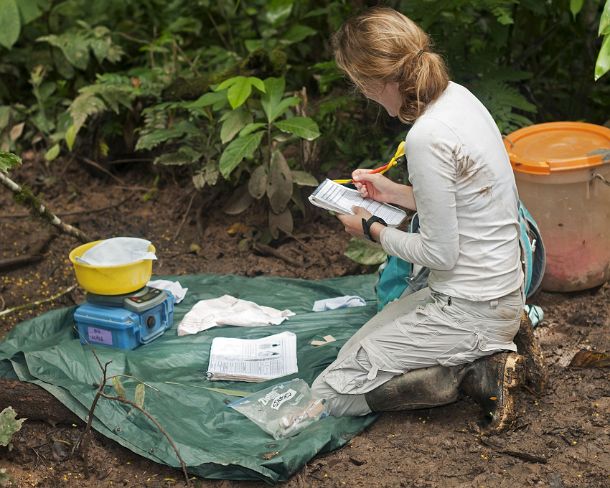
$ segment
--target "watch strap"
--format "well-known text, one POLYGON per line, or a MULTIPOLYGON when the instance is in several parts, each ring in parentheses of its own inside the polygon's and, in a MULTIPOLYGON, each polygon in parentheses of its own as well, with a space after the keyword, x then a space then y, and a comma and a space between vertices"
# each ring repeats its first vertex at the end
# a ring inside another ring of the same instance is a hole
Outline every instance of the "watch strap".
POLYGON ((387 226, 387 223, 380 217, 372 215, 368 220, 363 218, 362 221, 363 233, 369 240, 373 242, 377 242, 373 238, 370 232, 372 224, 377 222, 383 224, 381 225, 387 226))

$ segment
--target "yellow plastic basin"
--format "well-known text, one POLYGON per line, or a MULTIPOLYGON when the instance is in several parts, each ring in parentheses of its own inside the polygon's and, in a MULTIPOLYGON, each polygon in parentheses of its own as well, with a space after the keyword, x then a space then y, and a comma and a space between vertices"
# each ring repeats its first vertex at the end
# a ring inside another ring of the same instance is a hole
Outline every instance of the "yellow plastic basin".
MULTIPOLYGON (((103 295, 117 295, 130 293, 139 289, 146 285, 152 274, 152 260, 142 260, 127 264, 101 267, 84 264, 76 261, 76 257, 80 257, 90 248, 102 241, 97 240, 80 246, 72 250, 69 255, 69 258, 74 267, 76 278, 80 286, 88 292, 103 295)), ((151 244, 148 250, 155 253, 155 247, 151 244)))

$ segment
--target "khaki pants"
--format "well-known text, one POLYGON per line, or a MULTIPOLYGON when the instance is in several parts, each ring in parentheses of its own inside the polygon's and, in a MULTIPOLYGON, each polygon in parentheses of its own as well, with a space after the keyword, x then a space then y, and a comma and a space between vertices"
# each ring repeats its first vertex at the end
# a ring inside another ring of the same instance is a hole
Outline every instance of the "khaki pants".
POLYGON ((328 401, 331 414, 335 416, 356 416, 371 413, 363 395, 376 388, 395 376, 416 369, 439 365, 450 366, 471 362, 479 358, 503 350, 517 351, 512 341, 519 328, 521 314, 524 304, 524 298, 520 289, 496 300, 477 302, 449 297, 426 288, 389 304, 361 328, 341 349, 336 360, 321 373, 312 385, 313 394, 328 401))

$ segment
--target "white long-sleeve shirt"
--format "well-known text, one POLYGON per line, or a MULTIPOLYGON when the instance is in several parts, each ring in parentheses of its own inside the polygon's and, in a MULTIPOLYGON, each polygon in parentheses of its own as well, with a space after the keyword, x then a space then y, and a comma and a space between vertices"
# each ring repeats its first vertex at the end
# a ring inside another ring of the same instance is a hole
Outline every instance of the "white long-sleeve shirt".
POLYGON ((518 195, 514 177, 501 135, 491 115, 476 97, 465 88, 451 81, 443 94, 417 119, 406 137, 406 150, 409 174, 420 222, 420 234, 407 233, 393 228, 383 228, 379 240, 387 253, 430 268, 429 285, 432 290, 454 297, 477 301, 490 300, 504 296, 520 287, 523 277, 520 261, 518 211, 518 195))

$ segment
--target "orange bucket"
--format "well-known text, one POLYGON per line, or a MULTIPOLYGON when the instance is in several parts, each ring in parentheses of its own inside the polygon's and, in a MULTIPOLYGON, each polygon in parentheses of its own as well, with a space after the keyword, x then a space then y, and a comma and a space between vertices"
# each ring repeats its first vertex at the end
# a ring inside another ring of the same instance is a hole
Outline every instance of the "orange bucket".
POLYGON ((610 150, 610 128, 587 123, 571 122, 556 122, 535 125, 518 130, 505 137, 505 144, 515 175, 520 197, 538 224, 546 250, 547 265, 542 285, 543 290, 564 292, 588 289, 601 285, 610 278, 610 160, 595 152, 601 150, 610 150))

